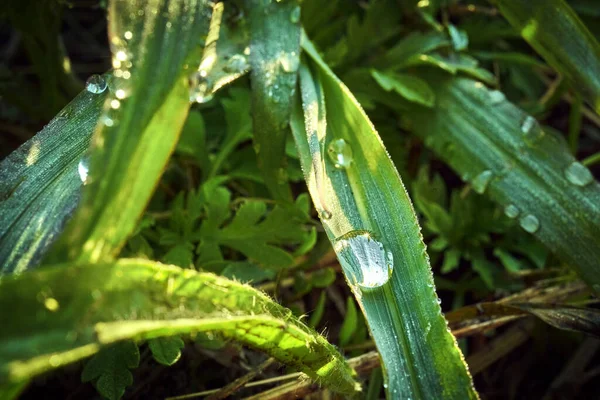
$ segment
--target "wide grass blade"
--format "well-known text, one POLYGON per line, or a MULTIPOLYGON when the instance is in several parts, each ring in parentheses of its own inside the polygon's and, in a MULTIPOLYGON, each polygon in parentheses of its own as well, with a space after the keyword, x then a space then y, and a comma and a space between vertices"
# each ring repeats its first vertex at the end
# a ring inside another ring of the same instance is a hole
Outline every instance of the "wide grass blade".
POLYGON ((82 203, 54 251, 51 260, 98 261, 116 256, 135 226, 148 201, 178 138, 189 108, 188 77, 199 63, 200 39, 208 30, 211 8, 205 0, 184 0, 176 2, 165 0, 150 0, 141 2, 133 0, 112 0, 109 7, 109 38, 112 48, 115 81, 111 97, 106 101, 104 117, 95 134, 90 169, 90 180, 83 195, 82 203))
POLYGON ((294 317, 289 310, 279 305, 256 289, 212 274, 195 272, 144 260, 123 260, 113 263, 89 265, 59 265, 15 276, 10 276, 0 282, 0 307, 13 310, 6 317, 0 335, 0 387, 9 387, 36 375, 93 355, 103 347, 115 342, 127 339, 144 340, 159 337, 210 331, 226 339, 232 339, 267 353, 281 362, 295 367, 320 383, 337 392, 351 394, 360 388, 353 378, 354 373, 334 347, 327 340, 294 317))
POLYGON ((385 367, 388 398, 443 399, 465 399, 477 397, 461 353, 446 325, 435 291, 428 259, 414 210, 397 172, 373 126, 353 96, 324 63, 310 42, 306 38, 302 45, 311 58, 302 64, 300 72, 301 103, 295 107, 292 117, 292 129, 311 195, 327 233, 336 250, 348 282, 365 314, 385 367))
POLYGON ((292 198, 285 171, 285 146, 286 138, 289 133, 289 124, 293 95, 296 84, 300 50, 300 7, 297 0, 282 2, 264 2, 260 0, 247 0, 247 8, 249 16, 251 43, 250 52, 252 95, 252 110, 255 148, 258 156, 258 162, 268 188, 275 199, 291 202, 292 198))
POLYGON ((499 9, 513 27, 517 29, 529 44, 554 68, 565 76, 579 88, 583 90, 596 112, 600 113, 600 44, 567 3, 563 0, 497 0, 499 9))
POLYGON ((465 180, 471 182, 474 191, 487 195, 499 203, 508 217, 517 221, 524 230, 534 235, 570 267, 576 270, 590 286, 600 294, 600 186, 589 171, 572 156, 564 140, 544 130, 536 120, 505 99, 504 93, 487 88, 479 82, 464 78, 445 78, 434 79, 432 75, 429 80, 436 91, 437 104, 434 109, 416 108, 408 114, 412 119, 412 130, 465 180))
POLYGON ((20 272, 37 264, 44 253, 60 232, 66 220, 78 204, 86 168, 85 161, 81 159, 89 145, 91 137, 101 112, 108 91, 103 88, 102 78, 97 77, 96 81, 99 85, 93 91, 104 90, 98 94, 86 90, 79 95, 68 105, 41 131, 11 154, 0 163, 0 273, 20 272))

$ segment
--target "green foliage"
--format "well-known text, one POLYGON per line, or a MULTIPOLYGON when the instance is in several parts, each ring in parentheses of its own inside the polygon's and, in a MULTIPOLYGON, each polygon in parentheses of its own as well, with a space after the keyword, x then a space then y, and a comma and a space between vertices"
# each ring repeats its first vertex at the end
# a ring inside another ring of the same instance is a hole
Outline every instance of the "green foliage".
POLYGON ((148 345, 152 353, 155 360, 159 363, 168 366, 172 365, 178 361, 181 356, 181 351, 185 345, 183 341, 180 337, 163 337, 149 340, 148 345))
POLYGON ((88 382, 93 381, 95 386, 100 394, 104 397, 111 400, 118 400, 123 396, 125 389, 133 383, 133 377, 130 370, 138 366, 140 359, 140 353, 137 345, 133 342, 125 341, 111 346, 104 349, 91 358, 86 364, 82 372, 82 382, 88 382))

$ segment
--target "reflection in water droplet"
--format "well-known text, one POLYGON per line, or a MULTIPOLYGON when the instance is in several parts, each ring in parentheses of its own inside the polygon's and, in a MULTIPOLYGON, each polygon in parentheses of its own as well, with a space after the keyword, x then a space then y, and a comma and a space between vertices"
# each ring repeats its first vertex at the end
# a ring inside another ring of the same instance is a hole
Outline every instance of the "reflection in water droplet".
POLYGON ((297 6, 291 11, 290 16, 290 21, 293 23, 298 23, 300 20, 301 14, 301 10, 300 6, 297 6))
POLYGON ((352 149, 348 143, 343 139, 337 139, 330 142, 328 148, 328 153, 330 158, 334 164, 335 167, 339 169, 344 169, 349 168, 353 161, 353 154, 352 149))
POLYGON ((506 98, 503 92, 497 90, 493 90, 489 92, 489 95, 491 104, 495 105, 503 102, 507 99, 506 98))
POLYGON ((105 91, 107 87, 107 83, 105 79, 100 75, 94 75, 90 76, 86 82, 86 86, 85 86, 87 91, 94 94, 98 94, 103 92, 105 91))
POLYGON ((480 194, 483 194, 487 188, 490 182, 493 177, 493 172, 490 170, 485 170, 479 174, 473 179, 472 184, 474 191, 480 194))
POLYGON ((224 68, 225 71, 231 73, 243 73, 248 66, 248 64, 245 56, 240 54, 236 54, 231 57, 228 61, 224 68))
POLYGON ((509 204, 504 208, 504 212, 507 217, 511 218, 515 218, 519 215, 520 211, 519 210, 515 205, 511 204, 509 204))
POLYGON ((336 239, 334 244, 334 248, 340 260, 342 266, 352 285, 356 285, 363 290, 367 290, 379 287, 387 283, 391 276, 393 269, 393 256, 391 252, 386 252, 382 243, 374 239, 370 232, 363 230, 354 230, 336 239))
POLYGON ((87 161, 84 157, 79 161, 78 168, 78 172, 81 180, 83 184, 86 184, 87 179, 89 170, 87 161))
POLYGON ((535 143, 535 142, 543 137, 544 133, 539 124, 535 118, 531 116, 526 116, 522 122, 520 128, 523 135, 525 141, 531 144, 535 143))
POLYGON ((296 72, 298 70, 300 61, 297 53, 295 52, 286 53, 282 52, 279 58, 279 62, 282 68, 285 72, 292 73, 296 72))
POLYGON ((58 301, 56 299, 49 297, 44 300, 44 306, 50 311, 54 312, 58 310, 60 306, 59 305, 58 301))
POLYGON ((533 215, 529 214, 521 218, 519 222, 520 226, 526 231, 530 233, 534 233, 539 230, 540 224, 538 218, 533 215))
POLYGON ((578 162, 573 162, 565 169, 564 173, 567 180, 572 184, 578 186, 585 186, 591 183, 595 179, 589 170, 582 164, 578 162))

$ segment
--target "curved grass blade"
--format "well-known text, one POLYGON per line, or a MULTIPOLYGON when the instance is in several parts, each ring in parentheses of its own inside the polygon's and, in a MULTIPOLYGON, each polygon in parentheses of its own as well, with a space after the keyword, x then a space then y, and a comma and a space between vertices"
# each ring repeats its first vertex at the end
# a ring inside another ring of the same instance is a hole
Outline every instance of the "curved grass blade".
POLYGON ((90 182, 83 194, 82 203, 49 260, 63 260, 96 261, 115 257, 134 227, 147 202, 177 141, 189 108, 189 96, 186 65, 199 65, 200 38, 208 31, 211 9, 206 0, 185 0, 174 2, 166 0, 112 0, 109 9, 109 39, 112 47, 115 82, 113 96, 106 101, 104 119, 95 134, 90 169, 90 182))
POLYGON ((79 202, 82 179, 78 169, 83 168, 85 173, 85 165, 79 166, 82 156, 87 149, 108 92, 98 78, 99 86, 94 91, 104 90, 97 94, 86 90, 80 94, 68 105, 41 131, 11 154, 0 163, 0 273, 21 272, 37 264, 46 250, 59 234, 66 220, 71 214, 79 202))
POLYGON ((365 314, 385 367, 388 398, 403 398, 426 399, 434 398, 457 399, 477 398, 461 352, 447 327, 436 296, 431 272, 415 213, 398 174, 373 126, 352 95, 324 63, 307 38, 302 45, 312 59, 300 67, 300 82, 302 104, 295 107, 292 117, 292 129, 310 192, 329 238, 334 245, 348 282, 365 314))
POLYGON ((518 30, 526 41, 554 68, 565 76, 586 94, 596 112, 600 113, 600 44, 567 3, 563 0, 496 0, 500 11, 514 28, 518 30))
POLYGON ((285 173, 285 147, 286 137, 289 133, 289 120, 294 92, 296 85, 300 48, 300 7, 297 0, 282 2, 264 2, 260 0, 247 0, 247 11, 249 16, 251 40, 250 54, 252 92, 252 108, 255 148, 258 156, 258 162, 268 188, 275 199, 291 202, 292 197, 285 173))
POLYGON ((281 362, 297 368, 313 379, 335 391, 346 394, 353 394, 360 388, 353 377, 354 373, 343 358, 327 340, 294 317, 289 310, 281 306, 256 289, 212 274, 195 272, 144 260, 121 260, 113 263, 75 266, 61 265, 6 278, 0 282, 0 307, 13 309, 0 333, 0 387, 13 385, 48 370, 54 369, 92 355, 108 344, 127 339, 145 340, 159 337, 210 331, 226 339, 232 339, 265 352, 281 362), (70 282, 78 282, 75 287, 70 282))
POLYGON ((500 204, 508 217, 516 219, 522 228, 536 237, 579 274, 596 292, 600 292, 600 186, 588 169, 574 159, 563 140, 544 131, 536 120, 505 99, 501 92, 485 88, 483 84, 466 78, 436 79, 431 75, 429 81, 435 89, 437 102, 434 109, 415 108, 410 114, 413 119, 413 131, 465 180, 471 182, 473 189, 479 193, 485 193, 500 204))

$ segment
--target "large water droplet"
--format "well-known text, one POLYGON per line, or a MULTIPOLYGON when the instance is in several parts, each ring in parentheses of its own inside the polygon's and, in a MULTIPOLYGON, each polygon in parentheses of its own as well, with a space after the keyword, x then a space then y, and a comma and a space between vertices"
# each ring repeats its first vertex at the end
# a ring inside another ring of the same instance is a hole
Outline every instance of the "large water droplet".
POLYGON ((298 70, 300 61, 297 52, 291 52, 289 53, 282 53, 279 58, 279 62, 282 68, 285 72, 292 73, 296 72, 298 70))
POLYGON ((501 103, 505 101, 507 99, 506 98, 503 92, 497 90, 493 90, 489 92, 490 103, 493 105, 496 105, 501 103))
POLYGON ((243 73, 248 66, 248 64, 245 56, 240 54, 236 54, 231 57, 228 61, 224 68, 225 71, 231 73, 243 73))
POLYGON ((519 210, 515 205, 511 204, 509 204, 504 208, 504 212, 507 217, 511 218, 515 218, 519 215, 520 211, 519 210))
POLYGON ((108 86, 106 80, 100 75, 95 74, 90 76, 86 82, 86 86, 85 86, 87 91, 94 94, 98 94, 104 92, 108 86))
POLYGON ((540 226, 540 223, 537 217, 533 216, 535 215, 528 214, 520 219, 519 223, 522 228, 526 231, 530 233, 534 233, 537 232, 540 226))
POLYGON ((88 176, 89 169, 87 159, 83 158, 79 161, 78 168, 78 172, 81 180, 83 184, 87 184, 86 183, 88 176))
POLYGON ((565 169, 564 173, 567 180, 572 184, 579 186, 585 186, 591 183, 595 179, 589 170, 582 164, 578 162, 573 162, 565 169))
POLYGON ((297 6, 291 11, 290 16, 290 21, 293 23, 298 23, 300 20, 301 14, 301 10, 300 6, 297 6))
POLYGON ((330 158, 334 164, 335 167, 339 169, 344 169, 350 167, 353 161, 353 154, 351 146, 343 139, 337 139, 330 142, 328 148, 328 153, 330 158))
POLYGON ((480 194, 483 194, 487 188, 490 182, 493 177, 493 172, 490 170, 485 170, 479 174, 473 179, 472 184, 474 191, 480 194))
POLYGON ((346 275, 350 277, 351 284, 356 285, 363 290, 367 290, 379 287, 387 283, 392 275, 393 269, 393 257, 391 252, 386 252, 382 243, 374 239, 370 232, 363 230, 354 230, 336 239, 334 247, 346 275))
POLYGON ((533 144, 544 136, 544 133, 539 124, 535 118, 531 116, 526 116, 522 122, 520 128, 523 135, 525 141, 531 144, 533 144))

